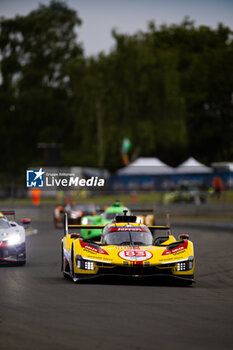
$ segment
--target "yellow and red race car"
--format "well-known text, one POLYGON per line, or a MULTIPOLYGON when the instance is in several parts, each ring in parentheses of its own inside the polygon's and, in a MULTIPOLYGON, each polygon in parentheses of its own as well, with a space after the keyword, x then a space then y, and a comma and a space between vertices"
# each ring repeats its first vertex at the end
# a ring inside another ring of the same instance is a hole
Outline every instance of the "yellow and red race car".
POLYGON ((125 211, 124 214, 116 216, 112 223, 105 226, 75 225, 68 225, 67 216, 65 220, 65 234, 62 240, 62 271, 65 278, 69 276, 76 282, 86 279, 94 278, 102 276, 121 276, 135 278, 152 277, 150 278, 163 277, 170 277, 182 280, 186 285, 190 285, 194 280, 194 265, 195 265, 193 244, 189 239, 188 235, 180 235, 178 241, 171 233, 170 226, 147 226, 141 223, 137 223, 137 216, 127 215, 125 211), (100 242, 96 242, 85 240, 77 233, 70 232, 71 229, 82 229, 95 228, 103 230, 100 242), (162 237, 152 233, 158 230, 165 230, 166 232, 162 237))

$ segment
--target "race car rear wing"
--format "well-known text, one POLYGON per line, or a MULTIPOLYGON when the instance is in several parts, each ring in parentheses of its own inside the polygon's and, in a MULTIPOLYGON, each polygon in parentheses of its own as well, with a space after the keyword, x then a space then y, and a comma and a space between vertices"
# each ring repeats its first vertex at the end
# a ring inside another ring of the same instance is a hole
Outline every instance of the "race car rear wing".
POLYGON ((0 210, 0 214, 1 213, 6 216, 14 216, 15 219, 15 210, 0 210))
POLYGON ((13 210, 0 210, 0 212, 4 215, 15 215, 15 211, 13 210))
MULTIPOLYGON (((70 227, 70 229, 102 229, 107 225, 68 225, 68 218, 67 213, 65 213, 64 218, 64 235, 67 235, 70 227)), ((166 226, 162 225, 159 225, 147 226, 150 230, 154 231, 155 230, 167 230, 169 235, 170 227, 170 225, 167 218, 167 224, 166 226)))

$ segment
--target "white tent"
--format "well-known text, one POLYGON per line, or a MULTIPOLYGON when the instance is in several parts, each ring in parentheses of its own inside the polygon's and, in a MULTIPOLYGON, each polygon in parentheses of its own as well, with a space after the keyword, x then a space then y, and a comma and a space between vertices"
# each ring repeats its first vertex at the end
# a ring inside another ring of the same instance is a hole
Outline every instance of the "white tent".
POLYGON ((202 174, 207 173, 211 173, 212 171, 212 169, 199 162, 195 159, 192 157, 191 157, 181 164, 175 169, 175 173, 184 174, 189 174, 198 173, 202 174))
POLYGON ((169 174, 173 173, 174 169, 170 167, 161 161, 157 158, 147 158, 141 157, 136 160, 127 166, 117 171, 117 175, 154 175, 165 174, 169 174))
POLYGON ((214 168, 214 170, 229 172, 233 172, 233 162, 216 162, 211 164, 212 168, 214 168))

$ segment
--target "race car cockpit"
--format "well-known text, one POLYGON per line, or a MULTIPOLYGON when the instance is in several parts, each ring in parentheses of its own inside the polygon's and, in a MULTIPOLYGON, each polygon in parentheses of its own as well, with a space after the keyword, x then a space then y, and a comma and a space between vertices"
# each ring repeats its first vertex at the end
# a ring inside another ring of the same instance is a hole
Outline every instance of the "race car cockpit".
POLYGON ((111 225, 110 227, 106 226, 103 231, 101 242, 106 245, 132 245, 134 246, 139 245, 148 246, 153 244, 153 237, 151 232, 145 225, 139 226, 138 223, 135 227, 137 217, 133 215, 127 215, 127 210, 123 210, 123 215, 117 215, 113 221, 117 223, 125 223, 125 226, 117 226, 119 225, 113 226, 111 225))
POLYGON ((128 225, 125 227, 111 227, 107 232, 103 234, 102 239, 102 243, 108 245, 119 245, 148 246, 152 245, 153 241, 153 238, 151 233, 150 230, 145 227, 141 227, 129 226, 128 225))

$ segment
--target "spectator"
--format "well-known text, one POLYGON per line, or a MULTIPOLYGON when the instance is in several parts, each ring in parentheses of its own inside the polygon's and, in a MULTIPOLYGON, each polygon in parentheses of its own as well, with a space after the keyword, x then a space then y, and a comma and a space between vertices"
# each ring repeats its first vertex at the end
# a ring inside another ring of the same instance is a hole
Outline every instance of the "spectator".
POLYGON ((214 196, 215 194, 217 198, 221 198, 220 197, 224 189, 223 183, 220 177, 219 176, 215 176, 213 180, 214 196))

